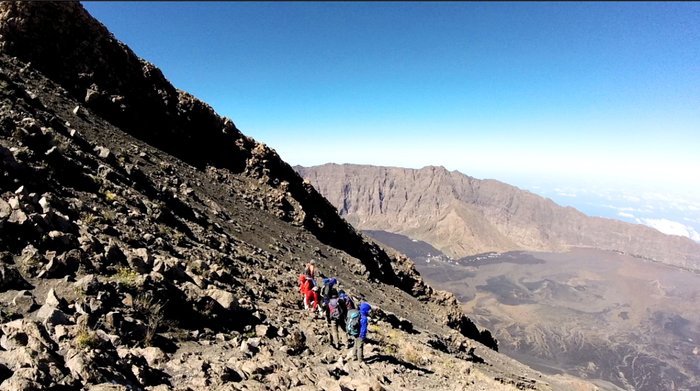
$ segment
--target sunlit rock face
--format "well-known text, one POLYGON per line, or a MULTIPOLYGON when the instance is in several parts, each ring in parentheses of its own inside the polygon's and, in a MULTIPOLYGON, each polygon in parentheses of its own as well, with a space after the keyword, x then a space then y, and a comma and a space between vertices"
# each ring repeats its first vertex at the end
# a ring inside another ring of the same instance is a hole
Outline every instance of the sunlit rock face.
POLYGON ((685 237, 664 234, 652 228, 605 218, 589 217, 570 207, 561 207, 550 200, 495 180, 479 180, 455 171, 450 172, 441 167, 426 167, 419 169, 355 165, 327 164, 313 167, 294 167, 300 174, 307 179, 338 209, 339 213, 359 229, 390 231, 427 242, 454 258, 493 251, 500 252, 516 250, 560 251, 575 247, 584 247, 623 252, 633 256, 691 269, 700 269, 700 245, 685 237))

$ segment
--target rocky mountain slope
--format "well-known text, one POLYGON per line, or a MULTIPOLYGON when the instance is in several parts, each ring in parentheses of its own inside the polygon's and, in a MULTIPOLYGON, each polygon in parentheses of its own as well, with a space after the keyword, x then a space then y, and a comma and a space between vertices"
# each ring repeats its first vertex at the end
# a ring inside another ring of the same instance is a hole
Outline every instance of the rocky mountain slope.
POLYGON ((78 3, 1 2, 0 7, 0 371, 0 390, 249 390, 268 389, 327 390, 460 389, 470 390, 553 389, 595 389, 591 384, 571 378, 544 376, 484 346, 497 347, 489 332, 478 330, 459 308, 454 296, 428 287, 405 256, 389 256, 339 217, 334 207, 267 146, 243 135, 229 119, 219 117, 204 103, 172 86, 155 66, 144 61, 117 40, 78 3), (374 306, 365 363, 347 362, 344 352, 329 348, 324 324, 303 312, 295 280, 305 261, 316 258, 321 273, 338 277, 342 287, 358 298, 362 297, 374 306))
POLYGON ((427 242, 454 258, 494 251, 501 252, 515 250, 560 251, 573 247, 585 247, 616 251, 690 269, 700 269, 700 245, 687 238, 667 235, 648 227, 605 218, 589 217, 570 207, 561 207, 550 200, 494 180, 480 180, 440 167, 428 167, 413 169, 344 164, 327 164, 313 167, 295 167, 301 176, 309 180, 338 210, 343 217, 359 229, 389 231, 427 242))

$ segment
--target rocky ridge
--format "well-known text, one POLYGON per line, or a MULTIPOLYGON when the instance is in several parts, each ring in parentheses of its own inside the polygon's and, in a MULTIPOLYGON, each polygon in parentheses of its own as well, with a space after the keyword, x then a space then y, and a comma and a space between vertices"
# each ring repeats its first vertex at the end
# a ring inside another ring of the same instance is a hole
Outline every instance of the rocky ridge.
POLYGON ((295 167, 302 177, 306 178, 338 209, 339 213, 357 228, 365 230, 383 230, 401 234, 429 243, 454 259, 489 252, 502 252, 520 250, 545 251, 564 251, 572 247, 585 247, 616 251, 689 269, 700 270, 700 245, 685 237, 667 235, 646 226, 621 222, 616 220, 588 216, 570 207, 561 207, 550 200, 495 180, 479 180, 458 172, 432 166, 416 169, 345 164, 327 164, 313 167, 295 167))
POLYGON ((592 388, 591 384, 567 378, 547 377, 497 353, 473 339, 496 346, 488 331, 479 331, 460 310, 453 295, 427 287, 405 256, 389 256, 339 217, 334 208, 271 149, 243 135, 230 120, 217 116, 208 105, 171 86, 157 68, 135 56, 77 3, 4 3, 0 4, 0 312, 0 390, 84 389, 88 390, 321 389, 331 390, 390 389, 457 389, 480 390, 592 388), (350 293, 374 305, 366 364, 353 363, 327 345, 324 325, 301 312, 295 277, 309 258, 317 259, 321 272, 336 276, 350 293))

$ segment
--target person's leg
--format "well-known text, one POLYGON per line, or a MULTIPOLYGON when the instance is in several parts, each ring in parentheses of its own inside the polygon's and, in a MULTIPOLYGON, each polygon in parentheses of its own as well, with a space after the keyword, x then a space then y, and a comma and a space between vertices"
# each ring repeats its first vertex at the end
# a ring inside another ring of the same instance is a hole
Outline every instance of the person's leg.
POLYGON ((316 293, 317 292, 311 291, 309 293, 309 300, 312 301, 313 301, 313 305, 310 304, 310 314, 315 316, 315 311, 317 310, 318 304, 318 297, 316 293))
POLYGON ((331 345, 336 349, 340 348, 339 347, 339 338, 338 334, 337 321, 335 320, 331 320, 329 327, 330 327, 330 333, 331 345))
POLYGON ((319 298, 318 294, 314 291, 312 291, 313 300, 314 302, 312 311, 315 311, 320 309, 319 302, 319 298))
POLYGON ((357 337, 353 338, 353 342, 354 340, 355 342, 352 347, 352 354, 350 360, 356 360, 357 358, 357 354, 358 344, 356 343, 357 337))
POLYGON ((339 340, 342 339, 343 343, 346 347, 350 347, 351 345, 350 341, 351 337, 347 334, 346 329, 346 324, 341 318, 338 322, 338 326, 339 332, 342 336, 339 340))
POLYGON ((357 336, 355 340, 356 352, 356 359, 361 362, 363 362, 363 347, 364 341, 358 337, 357 336))
POLYGON ((342 337, 340 336, 342 335, 346 335, 342 326, 342 322, 338 321, 335 322, 336 331, 338 336, 337 340, 338 348, 340 348, 342 344, 343 345, 347 345, 346 341, 340 341, 342 340, 346 340, 348 336, 342 337))

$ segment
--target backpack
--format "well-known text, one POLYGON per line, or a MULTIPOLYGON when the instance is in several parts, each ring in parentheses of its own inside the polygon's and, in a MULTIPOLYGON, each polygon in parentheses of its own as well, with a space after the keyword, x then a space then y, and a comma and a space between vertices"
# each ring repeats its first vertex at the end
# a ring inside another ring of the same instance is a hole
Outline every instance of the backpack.
POLYGON ((358 309, 353 309, 348 312, 346 323, 346 331, 348 335, 355 336, 359 336, 360 332, 360 313, 358 309))
POLYGON ((352 299, 348 295, 345 300, 345 302, 346 310, 350 311, 348 310, 356 309, 356 307, 352 299))
POLYGON ((328 304, 329 300, 333 298, 337 297, 337 291, 336 289, 333 285, 327 284, 322 287, 320 295, 322 300, 321 300, 324 305, 328 304))
POLYGON ((329 297, 330 293, 331 286, 330 285, 326 283, 327 284, 323 285, 321 292, 321 295, 324 300, 324 301, 329 297))
POLYGON ((344 312, 346 312, 350 310, 357 308, 356 307, 352 298, 343 291, 341 290, 339 293, 339 298, 341 302, 344 307, 344 312))
POLYGON ((337 320, 341 317, 339 305, 339 300, 336 298, 334 298, 329 301, 328 305, 329 315, 331 319, 337 320))

